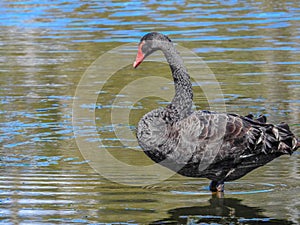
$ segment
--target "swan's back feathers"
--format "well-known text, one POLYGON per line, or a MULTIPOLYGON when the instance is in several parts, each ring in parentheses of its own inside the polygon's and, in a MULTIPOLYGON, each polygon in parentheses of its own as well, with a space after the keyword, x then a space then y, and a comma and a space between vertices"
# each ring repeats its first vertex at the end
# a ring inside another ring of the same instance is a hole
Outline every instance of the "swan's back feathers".
POLYGON ((244 143, 246 148, 245 152, 257 153, 265 153, 265 154, 278 152, 284 154, 291 154, 299 147, 299 142, 286 123, 282 123, 275 125, 267 123, 266 116, 261 116, 255 119, 253 115, 241 116, 234 114, 222 114, 205 111, 196 111, 200 124, 204 124, 203 129, 207 134, 202 137, 199 141, 213 138, 209 135, 214 130, 220 129, 220 118, 222 118, 223 124, 221 125, 226 125, 223 141, 226 142, 230 142, 232 148, 244 143))

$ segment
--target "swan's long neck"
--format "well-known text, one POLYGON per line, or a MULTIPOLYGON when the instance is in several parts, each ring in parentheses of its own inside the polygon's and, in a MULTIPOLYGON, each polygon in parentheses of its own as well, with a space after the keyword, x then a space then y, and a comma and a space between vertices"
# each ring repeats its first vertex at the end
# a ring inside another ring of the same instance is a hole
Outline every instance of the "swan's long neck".
POLYGON ((192 110, 193 98, 192 85, 187 71, 183 63, 183 61, 179 54, 171 42, 162 47, 163 52, 171 69, 174 82, 175 86, 175 95, 169 107, 167 107, 179 113, 180 119, 184 118, 190 114, 192 110))

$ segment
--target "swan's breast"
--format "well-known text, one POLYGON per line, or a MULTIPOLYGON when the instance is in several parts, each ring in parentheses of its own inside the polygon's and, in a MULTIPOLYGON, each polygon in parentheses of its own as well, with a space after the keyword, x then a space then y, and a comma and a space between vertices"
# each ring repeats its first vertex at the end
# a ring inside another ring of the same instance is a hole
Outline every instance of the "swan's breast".
POLYGON ((144 150, 144 151, 157 149, 165 143, 168 137, 168 126, 162 115, 162 109, 156 109, 144 115, 140 121, 139 120, 137 131, 137 138, 139 142, 139 143, 144 150))

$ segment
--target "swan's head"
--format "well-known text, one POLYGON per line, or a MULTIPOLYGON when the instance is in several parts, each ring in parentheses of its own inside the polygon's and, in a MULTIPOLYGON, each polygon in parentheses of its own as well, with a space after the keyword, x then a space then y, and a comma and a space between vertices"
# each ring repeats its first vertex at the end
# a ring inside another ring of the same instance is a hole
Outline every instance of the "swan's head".
POLYGON ((151 32, 142 37, 139 44, 138 48, 138 52, 136 58, 136 59, 133 65, 134 68, 137 68, 140 63, 148 56, 157 50, 161 49, 166 43, 170 43, 171 41, 167 36, 160 33, 155 32, 151 32))

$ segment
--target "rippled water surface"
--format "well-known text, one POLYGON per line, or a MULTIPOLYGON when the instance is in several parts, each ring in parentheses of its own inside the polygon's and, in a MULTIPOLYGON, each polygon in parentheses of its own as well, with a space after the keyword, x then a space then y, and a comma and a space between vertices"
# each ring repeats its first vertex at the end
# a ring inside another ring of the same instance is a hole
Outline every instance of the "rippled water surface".
POLYGON ((196 64, 201 56, 203 69, 199 69, 200 74, 211 74, 200 78, 194 77, 195 102, 196 108, 219 110, 241 114, 266 115, 271 123, 288 122, 296 135, 300 136, 300 9, 298 1, 257 1, 253 0, 201 1, 38 1, 15 1, 3 0, 0 4, 0 86, 0 224, 192 224, 300 224, 300 157, 299 152, 279 158, 239 180, 227 184, 224 198, 212 197, 208 190, 208 180, 186 178, 163 171, 164 177, 156 170, 146 169, 153 164, 140 150, 134 136, 135 126, 143 114, 152 109, 166 104, 169 96, 173 93, 168 65, 157 62, 146 62, 137 70, 131 69, 137 43, 142 35, 153 30, 167 34, 180 47, 187 49, 186 64, 196 64), (198 55, 190 58, 192 51, 198 55))

